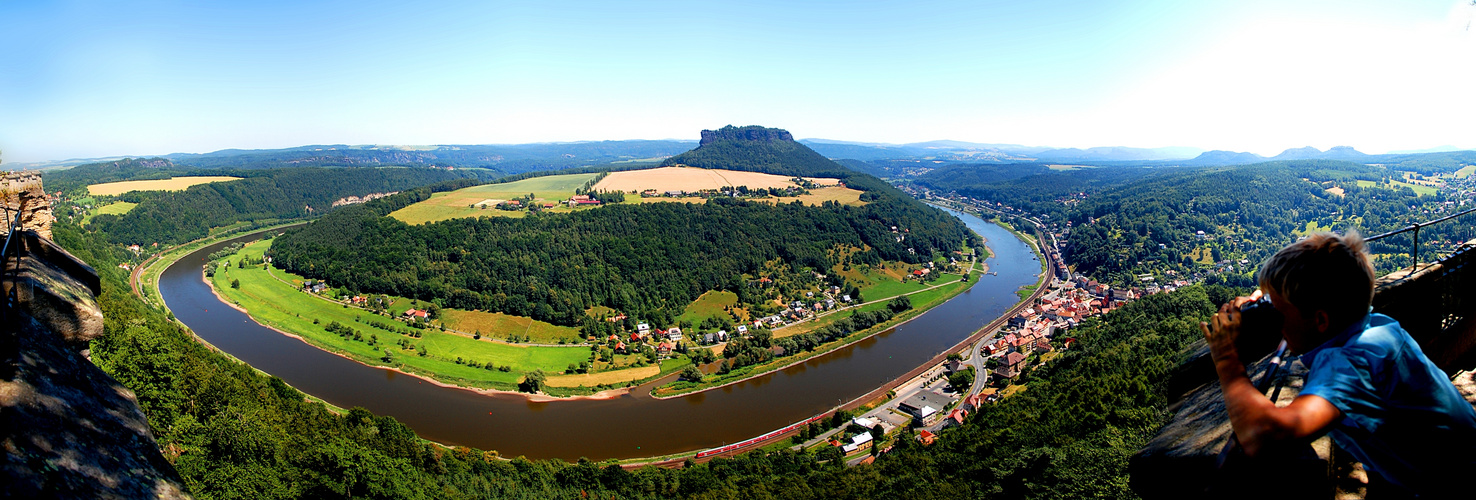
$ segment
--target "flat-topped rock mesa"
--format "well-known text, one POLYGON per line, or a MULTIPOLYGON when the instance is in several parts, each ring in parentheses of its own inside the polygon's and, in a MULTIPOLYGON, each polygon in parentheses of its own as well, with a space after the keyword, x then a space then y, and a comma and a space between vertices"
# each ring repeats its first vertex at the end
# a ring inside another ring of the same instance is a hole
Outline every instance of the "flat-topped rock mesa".
POLYGON ((794 141, 791 133, 782 129, 753 126, 737 127, 730 125, 717 130, 702 130, 699 146, 692 150, 667 158, 660 166, 687 166, 699 168, 747 171, 789 176, 822 177, 832 177, 849 170, 798 142, 794 141))
POLYGON ((747 141, 794 141, 792 134, 786 130, 774 128, 768 128, 756 125, 740 127, 729 125, 717 130, 702 130, 699 146, 705 145, 720 140, 747 141))

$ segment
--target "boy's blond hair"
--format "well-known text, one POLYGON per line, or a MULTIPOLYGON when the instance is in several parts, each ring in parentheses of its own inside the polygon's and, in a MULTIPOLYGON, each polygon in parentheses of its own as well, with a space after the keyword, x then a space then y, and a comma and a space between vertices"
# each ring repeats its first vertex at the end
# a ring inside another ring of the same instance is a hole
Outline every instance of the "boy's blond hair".
POLYGON ((1355 231, 1351 230, 1342 236, 1327 232, 1315 233, 1282 249, 1266 261, 1259 273, 1259 284, 1262 290, 1273 290, 1290 302, 1305 314, 1311 314, 1318 309, 1326 311, 1334 326, 1341 326, 1351 323, 1366 314, 1372 301, 1375 278, 1374 271, 1362 237, 1355 231))

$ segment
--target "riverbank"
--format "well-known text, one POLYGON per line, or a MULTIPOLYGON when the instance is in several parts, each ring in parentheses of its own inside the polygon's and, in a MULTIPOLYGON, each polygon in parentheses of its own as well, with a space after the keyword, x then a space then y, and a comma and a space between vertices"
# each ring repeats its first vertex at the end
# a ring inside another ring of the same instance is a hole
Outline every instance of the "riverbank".
MULTIPOLYGON (((521 383, 528 374, 541 371, 551 377, 565 371, 566 367, 589 361, 590 349, 583 346, 523 346, 494 342, 460 334, 443 332, 434 327, 417 328, 379 312, 356 308, 302 291, 294 283, 304 282, 301 278, 271 268, 261 257, 270 242, 258 241, 245 246, 224 260, 206 281, 219 299, 246 313, 257 323, 323 350, 367 366, 407 373, 448 385, 491 394, 528 394, 518 392, 521 383)), ((602 386, 582 387, 544 386, 541 397, 560 398, 586 397, 601 393, 622 393, 629 382, 602 386)), ((665 367, 668 374, 686 365, 682 364, 665 367)))
MULTIPOLYGON (((348 360, 264 327, 248 316, 220 302, 199 277, 203 257, 216 248, 186 258, 187 266, 172 266, 161 278, 162 294, 179 320, 220 348, 304 392, 346 408, 357 407, 400 420, 423 438, 445 444, 499 451, 503 457, 615 460, 631 464, 693 455, 694 450, 711 451, 783 429, 872 391, 950 348, 974 330, 1007 312, 1020 299, 1013 291, 1036 281, 1031 248, 1002 228, 968 215, 958 214, 972 229, 991 240, 991 272, 966 292, 881 335, 777 373, 715 391, 664 400, 650 398, 647 390, 612 399, 552 404, 530 401, 524 396, 484 395, 463 389, 457 390, 348 360), (677 425, 642 431, 657 422, 700 422, 704 425, 677 425), (631 432, 610 432, 611 428, 638 430, 631 432)), ((767 445, 771 440, 735 451, 749 452, 767 445)))
MULTIPOLYGON (((724 374, 704 374, 702 382, 674 381, 653 388, 649 393, 655 399, 669 399, 724 388, 795 366, 831 352, 851 346, 899 326, 944 303, 976 285, 980 277, 988 272, 989 267, 984 261, 992 253, 987 246, 983 246, 981 255, 974 256, 965 274, 944 274, 948 276, 968 279, 934 285, 926 288, 871 301, 782 327, 774 331, 774 340, 818 330, 844 317, 840 314, 848 311, 852 314, 863 311, 877 310, 887 307, 887 302, 900 296, 923 297, 923 301, 883 322, 827 343, 815 349, 791 356, 786 356, 761 364, 741 367, 724 374)), ((720 355, 723 343, 712 348, 720 355)), ((1015 236, 1022 239, 1020 234, 1012 231, 1015 236)))
MULTIPOLYGON (((902 312, 887 321, 825 344, 812 351, 805 351, 800 354, 779 358, 763 364, 753 365, 735 369, 727 374, 704 377, 704 382, 679 388, 664 386, 653 388, 650 394, 654 399, 668 399, 720 389, 801 364, 815 358, 858 343, 904 324, 969 289, 977 283, 982 271, 970 269, 968 282, 958 281, 905 294, 910 297, 925 294, 934 295, 921 304, 914 304, 913 308, 902 312)), ((896 297, 870 302, 874 307, 862 307, 851 308, 852 313, 886 307, 886 302, 896 297)), ((816 329, 826 324, 815 324, 816 329)), ((833 314, 836 319, 840 318, 840 314, 833 314)), ((783 337, 775 335, 776 340, 783 337)))
MULTIPOLYGON (((616 398, 629 392, 629 388, 622 388, 603 391, 588 395, 556 396, 495 389, 470 387, 449 383, 418 373, 405 370, 400 367, 368 363, 344 352, 331 350, 315 343, 308 338, 258 321, 260 325, 287 337, 295 339, 314 346, 324 351, 368 367, 399 373, 441 387, 460 389, 483 395, 511 395, 524 398, 532 402, 542 402, 584 400, 603 400, 616 398)), ((211 281, 207 279, 206 283, 211 283, 211 290, 217 299, 234 309, 251 316, 250 311, 234 303, 219 292, 211 281)))

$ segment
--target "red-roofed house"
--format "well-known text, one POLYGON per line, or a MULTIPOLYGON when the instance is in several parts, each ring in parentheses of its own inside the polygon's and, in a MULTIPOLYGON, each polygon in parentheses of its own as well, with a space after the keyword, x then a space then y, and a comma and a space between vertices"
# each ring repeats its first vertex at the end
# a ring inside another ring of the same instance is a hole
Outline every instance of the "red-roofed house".
POLYGON ((980 394, 973 394, 964 399, 964 400, 960 407, 970 411, 977 411, 982 401, 982 398, 980 394))
POLYGON ((918 437, 919 441, 926 445, 930 445, 934 443, 935 439, 935 435, 927 430, 923 430, 918 433, 918 437))
POLYGON ((1011 352, 1004 357, 1004 359, 999 366, 995 368, 994 372, 995 376, 1010 379, 1012 379, 1019 375, 1021 366, 1027 357, 1019 352, 1011 352))
POLYGON ((428 318, 428 312, 423 310, 411 309, 405 311, 404 316, 408 318, 428 318))
POLYGON ((1050 352, 1055 349, 1050 345, 1049 340, 1041 338, 1037 340, 1034 345, 1035 352, 1043 354, 1044 353, 1050 352))
POLYGON ((962 409, 955 409, 946 417, 943 423, 943 428, 952 427, 962 425, 966 418, 968 412, 962 409))

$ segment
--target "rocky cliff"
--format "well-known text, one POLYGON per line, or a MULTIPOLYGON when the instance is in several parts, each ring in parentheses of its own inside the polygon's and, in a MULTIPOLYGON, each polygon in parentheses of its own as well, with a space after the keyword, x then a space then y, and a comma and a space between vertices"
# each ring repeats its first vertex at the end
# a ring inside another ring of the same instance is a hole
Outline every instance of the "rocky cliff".
POLYGON ((0 270, 0 290, 5 300, 0 301, 0 454, 0 498, 187 498, 181 478, 160 453, 147 421, 132 392, 91 363, 86 356, 87 342, 104 334, 103 315, 95 300, 100 288, 96 271, 50 241, 50 214, 38 178, 12 175, 4 177, 8 206, 22 210, 23 228, 10 235, 0 270))
MULTIPOLYGON (((0 214, 10 214, 10 218, 18 210, 21 214, 23 227, 34 230, 42 237, 49 240, 52 236, 51 227, 54 220, 49 202, 42 187, 40 173, 34 171, 0 172, 0 203, 7 211, 0 211, 0 214)), ((0 222, 0 236, 8 231, 8 224, 0 222)))

